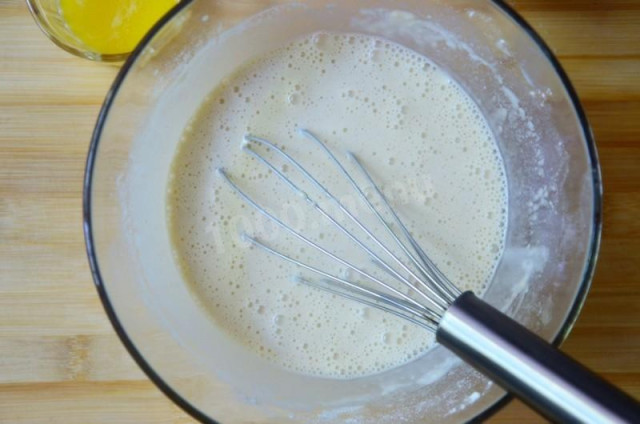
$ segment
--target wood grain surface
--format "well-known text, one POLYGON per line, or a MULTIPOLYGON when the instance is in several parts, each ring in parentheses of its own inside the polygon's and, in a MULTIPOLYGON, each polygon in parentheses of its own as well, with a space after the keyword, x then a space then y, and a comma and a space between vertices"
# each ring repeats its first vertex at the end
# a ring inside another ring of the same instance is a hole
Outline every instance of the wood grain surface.
MULTIPOLYGON (((81 208, 83 170, 90 136, 101 103, 118 67, 94 63, 71 56, 55 46, 38 30, 22 0, 0 0, 0 423, 190 423, 194 421, 160 393, 145 377, 122 347, 104 313, 92 283, 84 249, 81 208)), ((640 394, 640 0, 514 0, 510 2, 536 28, 560 58, 583 101, 598 143, 605 184, 604 230, 601 254, 593 286, 578 323, 562 348, 638 398, 640 394)), ((493 423, 535 423, 543 421, 521 403, 515 400, 489 420, 493 423)))

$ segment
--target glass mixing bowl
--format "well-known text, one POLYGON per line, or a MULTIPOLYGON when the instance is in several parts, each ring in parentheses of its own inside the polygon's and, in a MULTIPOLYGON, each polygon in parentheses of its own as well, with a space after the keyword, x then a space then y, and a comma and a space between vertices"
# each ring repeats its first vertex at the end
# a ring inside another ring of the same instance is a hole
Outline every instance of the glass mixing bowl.
POLYGON ((84 205, 87 248, 96 286, 114 327, 135 360, 162 391, 193 416, 206 422, 313 423, 462 422, 487 415, 506 399, 504 392, 440 346, 404 366, 376 375, 349 380, 315 378, 284 371, 251 354, 220 331, 201 309, 183 283, 172 254, 167 227, 165 202, 170 165, 183 130, 207 94, 241 64, 296 37, 320 30, 372 34, 397 42, 423 54, 449 72, 477 102, 495 133, 507 173, 509 205, 505 251, 484 299, 555 344, 565 339, 584 301, 591 280, 598 249, 601 225, 601 186, 596 151, 586 119, 568 79, 549 49, 527 24, 501 1, 398 0, 274 2, 193 0, 181 3, 149 33, 122 69, 106 99, 95 130, 87 162, 84 205))

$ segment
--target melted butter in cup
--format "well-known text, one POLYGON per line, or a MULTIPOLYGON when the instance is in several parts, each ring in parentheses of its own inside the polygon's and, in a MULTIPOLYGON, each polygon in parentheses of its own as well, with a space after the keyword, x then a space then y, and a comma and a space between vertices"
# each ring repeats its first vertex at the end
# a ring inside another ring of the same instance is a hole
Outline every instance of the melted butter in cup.
POLYGON ((53 42, 63 49, 78 56, 99 61, 122 61, 129 55, 144 36, 158 20, 174 6, 179 3, 179 0, 27 0, 27 4, 38 26, 53 42))
POLYGON ((179 0, 60 0, 59 4, 60 12, 70 31, 89 49, 103 55, 111 55, 131 52, 146 33, 170 8, 177 4, 179 0))

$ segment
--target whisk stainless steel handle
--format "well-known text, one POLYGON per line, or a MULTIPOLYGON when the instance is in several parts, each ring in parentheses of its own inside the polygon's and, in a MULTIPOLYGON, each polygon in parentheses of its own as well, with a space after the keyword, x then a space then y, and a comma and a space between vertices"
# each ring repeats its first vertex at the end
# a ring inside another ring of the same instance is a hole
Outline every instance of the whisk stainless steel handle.
POLYGON ((478 298, 471 292, 465 292, 456 299, 443 316, 436 332, 437 340, 468 363, 551 420, 562 423, 640 423, 640 406, 636 401, 524 327, 478 298))
POLYGON ((301 134, 321 148, 377 220, 394 244, 393 248, 388 246, 325 186, 294 158, 269 140, 246 135, 243 149, 272 173, 339 231, 348 237, 390 279, 390 283, 361 266, 355 265, 297 231, 264 208, 232 181, 224 169, 219 169, 219 174, 242 199, 279 227, 320 254, 353 271, 368 282, 367 286, 354 278, 340 276, 306 263, 273 248, 246 234, 244 238, 253 245, 322 278, 318 280, 297 276, 296 281, 393 314, 435 333, 438 341, 471 365, 553 421, 565 423, 640 423, 640 403, 605 381, 518 323, 469 292, 462 293, 438 268, 419 246, 362 163, 351 152, 347 155, 374 190, 393 223, 389 223, 349 172, 323 142, 307 130, 300 130, 301 134), (262 155, 250 147, 249 143, 261 146, 275 154, 294 168, 323 196, 335 204, 337 208, 365 237, 359 236, 345 226, 330 212, 262 155))

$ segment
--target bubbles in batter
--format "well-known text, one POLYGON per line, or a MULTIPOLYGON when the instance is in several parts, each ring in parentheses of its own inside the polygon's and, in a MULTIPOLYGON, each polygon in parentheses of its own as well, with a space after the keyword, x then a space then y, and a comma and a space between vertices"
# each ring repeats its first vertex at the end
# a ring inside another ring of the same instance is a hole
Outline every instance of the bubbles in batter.
MULTIPOLYGON (((250 195, 299 231, 338 254, 380 274, 376 267, 347 239, 240 148, 244 134, 249 133, 269 139, 298 159, 366 222, 372 222, 353 191, 318 148, 297 134, 298 127, 311 129, 337 153, 353 151, 369 169, 424 250, 457 286, 481 294, 492 275, 503 248, 506 213, 506 185, 503 167, 493 135, 475 103, 445 72, 419 54, 391 42, 363 35, 316 33, 271 53, 239 69, 211 93, 185 133, 175 158, 168 197, 168 209, 175 251, 187 283, 215 323, 236 340, 259 355, 293 372, 333 378, 350 378, 376 373, 401 365, 424 353, 434 342, 429 332, 388 314, 292 282, 290 277, 302 271, 241 241, 239 234, 245 231, 298 258, 338 274, 355 278, 352 271, 332 262, 280 230, 234 194, 214 172, 223 166, 250 195)), ((271 155, 282 171, 295 177, 295 169, 271 155)), ((324 207, 334 207, 307 185, 324 207)))

